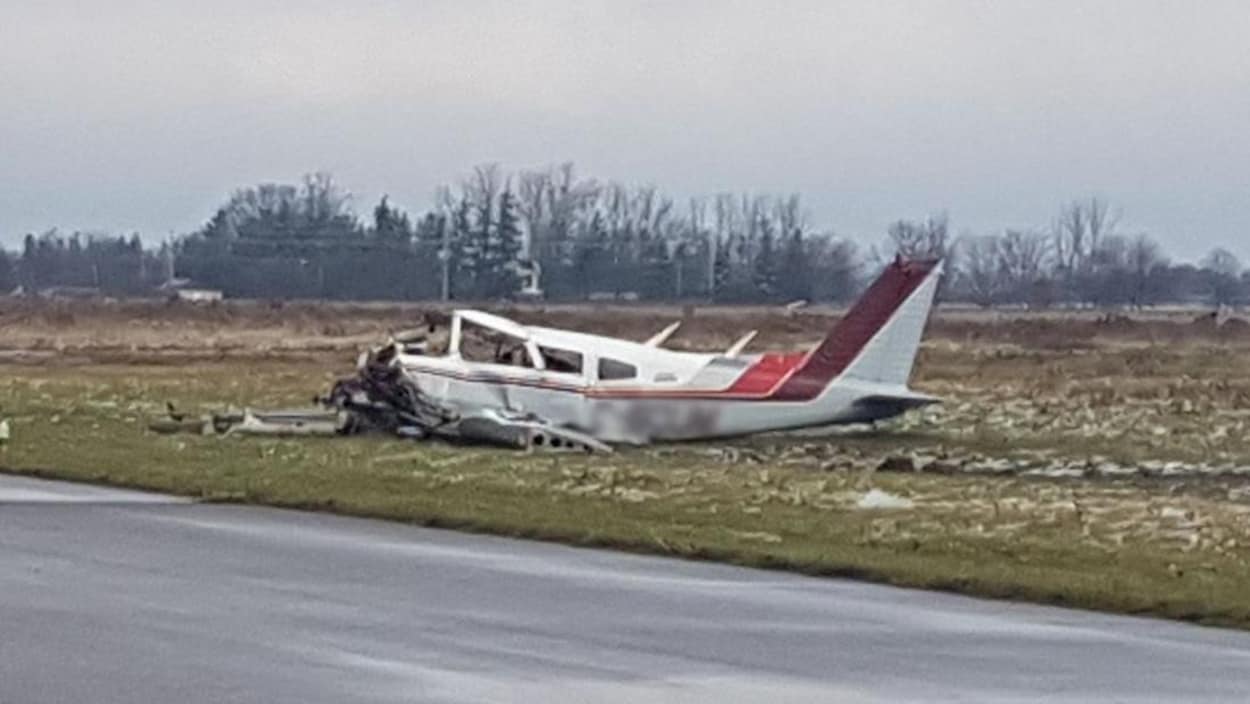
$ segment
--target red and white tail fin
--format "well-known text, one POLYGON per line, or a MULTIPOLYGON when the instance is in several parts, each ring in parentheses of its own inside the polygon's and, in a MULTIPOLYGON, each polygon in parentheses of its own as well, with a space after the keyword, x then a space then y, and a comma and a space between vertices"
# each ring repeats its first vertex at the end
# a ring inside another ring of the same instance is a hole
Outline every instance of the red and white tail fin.
POLYGON ((921 339, 931 311, 941 275, 941 265, 939 261, 891 265, 900 267, 896 275, 889 268, 880 280, 891 278, 889 285, 898 287, 891 291, 899 303, 876 332, 863 345, 859 353, 843 372, 844 377, 890 386, 906 387, 911 376, 921 339))
POLYGON ((910 376, 924 328, 931 310, 941 272, 940 260, 905 261, 900 258, 890 264, 818 346, 772 396, 780 400, 809 400, 819 395, 837 378, 848 378, 885 386, 905 387, 910 376))

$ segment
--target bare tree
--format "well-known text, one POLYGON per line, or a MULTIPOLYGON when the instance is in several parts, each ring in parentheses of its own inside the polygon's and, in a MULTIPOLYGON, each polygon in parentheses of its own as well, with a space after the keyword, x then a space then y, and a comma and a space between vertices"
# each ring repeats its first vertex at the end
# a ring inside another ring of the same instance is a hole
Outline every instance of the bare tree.
POLYGON ((946 258, 950 252, 948 240, 948 216, 944 213, 932 216, 921 222, 900 220, 889 227, 887 234, 890 247, 896 254, 909 259, 921 259, 946 258))
POLYGON ((718 193, 713 202, 714 220, 714 230, 719 256, 731 266, 737 263, 736 259, 742 249, 739 243, 742 228, 739 216, 740 212, 736 195, 729 193, 718 193))
POLYGON ((1017 298, 1026 296, 1033 285, 1043 277, 1051 252, 1050 242, 1044 233, 1008 229, 998 241, 999 268, 1005 284, 1017 298))
POLYGON ((521 214, 525 227, 529 256, 540 260, 555 258, 568 260, 573 240, 588 227, 601 187, 593 180, 577 180, 573 163, 564 163, 559 166, 537 171, 523 172, 518 181, 521 214))
POLYGON ((705 199, 694 197, 689 200, 688 207, 688 215, 686 221, 687 228, 691 239, 701 239, 703 234, 707 231, 708 227, 707 216, 707 203, 705 199))
POLYGON ((775 199, 773 209, 779 232, 786 237, 792 236, 796 231, 803 232, 807 231, 807 215, 802 208, 799 194, 792 194, 786 197, 779 197, 775 199))
POLYGON ((1140 234, 1129 240, 1126 263, 1131 279, 1131 303, 1135 308, 1156 301, 1161 292, 1150 287, 1152 277, 1157 267, 1165 265, 1166 261, 1161 255, 1159 246, 1149 235, 1140 234))
POLYGON ((997 301, 1001 294, 1004 283, 1003 255, 1000 238, 992 235, 962 237, 958 243, 961 250, 959 270, 968 294, 973 302, 984 307, 988 307, 997 301))
POLYGON ((741 221, 744 226, 743 237, 739 240, 742 248, 740 255, 742 262, 748 266, 753 265, 758 247, 761 233, 768 226, 766 222, 768 209, 767 199, 760 195, 750 196, 744 192, 740 198, 741 221))
POLYGON ((498 163, 489 163, 476 166, 472 174, 462 185, 463 193, 474 209, 477 228, 484 232, 488 230, 493 221, 495 203, 500 193, 506 186, 506 179, 498 163))
POLYGON ((1054 228, 1054 251, 1059 269, 1071 276, 1082 272, 1099 249, 1103 240, 1114 232, 1119 216, 1111 211, 1107 203, 1096 196, 1083 200, 1076 200, 1061 209, 1054 228))
POLYGON ((1242 272, 1242 265, 1235 255, 1223 248, 1215 248, 1201 262, 1202 268, 1208 272, 1211 302, 1217 305, 1224 305, 1233 303, 1237 298, 1240 292, 1240 281, 1239 277, 1242 272))
POLYGON ((517 178, 517 189, 518 209, 526 234, 523 255, 527 258, 541 258, 544 253, 544 245, 551 237, 552 215, 549 208, 550 192, 554 189, 552 168, 543 170, 522 172, 517 178))
POLYGON ((305 175, 303 182, 303 198, 305 202, 305 214, 311 221, 326 221, 350 212, 349 208, 351 197, 349 193, 339 187, 334 181, 332 175, 326 172, 319 172, 305 175))
POLYGON ((1241 275, 1242 267, 1238 258, 1225 248, 1214 248, 1201 262, 1202 268, 1207 269, 1217 274, 1235 277, 1241 275))
POLYGON ((857 245, 851 239, 837 238, 831 235, 810 237, 807 244, 813 253, 813 261, 821 262, 828 273, 827 287, 822 292, 826 298, 836 301, 849 301, 857 289, 860 270, 860 259, 857 245), (823 249, 824 256, 819 256, 823 249))
POLYGON ((1128 238, 1120 235, 1111 235, 1102 239, 1091 254, 1089 268, 1095 273, 1102 271, 1109 271, 1126 268, 1127 264, 1130 245, 1128 238))

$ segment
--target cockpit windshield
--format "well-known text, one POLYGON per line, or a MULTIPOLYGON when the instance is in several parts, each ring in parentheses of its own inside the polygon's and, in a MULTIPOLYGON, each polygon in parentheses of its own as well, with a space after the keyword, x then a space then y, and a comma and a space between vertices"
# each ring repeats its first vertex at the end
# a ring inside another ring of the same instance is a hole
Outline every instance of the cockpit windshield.
POLYGON ((469 320, 461 320, 459 350, 461 358, 467 361, 530 368, 535 368, 534 362, 530 357, 524 339, 488 327, 469 320))

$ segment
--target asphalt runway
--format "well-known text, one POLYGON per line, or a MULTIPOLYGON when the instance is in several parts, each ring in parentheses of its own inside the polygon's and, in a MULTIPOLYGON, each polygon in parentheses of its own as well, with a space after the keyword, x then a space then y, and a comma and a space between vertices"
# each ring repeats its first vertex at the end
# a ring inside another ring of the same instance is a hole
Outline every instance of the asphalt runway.
POLYGON ((417 702, 761 702, 1247 701, 1250 696, 1250 633, 975 599, 871 585, 430 530, 380 522, 259 508, 185 503, 150 495, 0 476, 0 703, 417 702))

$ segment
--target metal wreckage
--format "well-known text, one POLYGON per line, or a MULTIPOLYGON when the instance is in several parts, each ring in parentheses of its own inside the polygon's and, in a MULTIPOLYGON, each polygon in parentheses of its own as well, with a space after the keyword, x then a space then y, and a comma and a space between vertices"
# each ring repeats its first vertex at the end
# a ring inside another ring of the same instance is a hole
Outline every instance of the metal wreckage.
MULTIPOLYGON (((524 324, 477 310, 454 310, 445 329, 433 327, 397 336, 361 355, 355 376, 338 381, 326 396, 317 399, 323 411, 220 414, 200 423, 212 432, 264 434, 348 434, 378 430, 406 437, 534 449, 610 452, 613 445, 717 438, 814 426, 878 421, 939 400, 907 386, 941 274, 940 262, 896 259, 811 351, 743 354, 755 331, 746 334, 723 353, 675 351, 662 346, 679 326, 674 323, 644 343, 524 324)), ((172 410, 169 427, 195 426, 172 410)))

